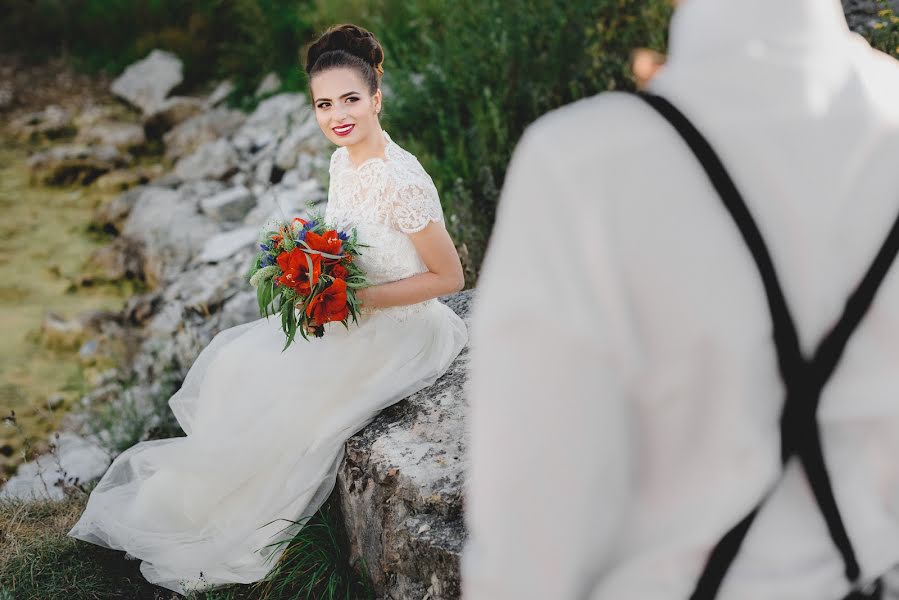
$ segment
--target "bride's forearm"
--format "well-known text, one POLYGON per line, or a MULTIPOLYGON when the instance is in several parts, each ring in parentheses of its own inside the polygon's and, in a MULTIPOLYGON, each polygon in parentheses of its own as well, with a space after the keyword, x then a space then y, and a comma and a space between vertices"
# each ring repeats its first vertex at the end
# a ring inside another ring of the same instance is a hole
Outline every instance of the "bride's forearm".
POLYGON ((383 308, 413 304, 435 298, 458 291, 462 288, 456 280, 431 272, 424 272, 405 279, 369 287, 357 292, 357 296, 361 301, 364 308, 383 308))

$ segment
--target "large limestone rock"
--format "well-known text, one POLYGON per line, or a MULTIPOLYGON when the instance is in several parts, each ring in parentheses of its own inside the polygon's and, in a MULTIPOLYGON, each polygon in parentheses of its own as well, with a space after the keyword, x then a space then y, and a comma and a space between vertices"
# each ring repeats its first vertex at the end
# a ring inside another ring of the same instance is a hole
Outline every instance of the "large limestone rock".
POLYGON ((241 221, 246 215, 256 204, 256 200, 251 191, 243 186, 237 186, 205 198, 200 203, 202 211, 216 221, 241 221))
POLYGON ((19 140, 26 142, 35 141, 43 138, 54 139, 71 135, 76 132, 73 113, 68 109, 53 105, 49 105, 42 110, 24 114, 12 120, 7 126, 7 131, 19 140))
POLYGON ((81 144, 68 144, 55 146, 31 156, 28 161, 32 179, 50 185, 68 184, 74 182, 89 183, 104 173, 129 164, 134 160, 129 154, 121 152, 112 146, 89 146, 81 144))
MULTIPOLYGON (((463 393, 468 352, 467 347, 435 384, 386 410, 346 444, 346 458, 338 473, 337 489, 353 558, 363 558, 369 575, 380 597, 392 600, 415 598, 446 599, 459 597, 459 558, 465 536, 462 518, 462 502, 466 452, 464 426, 466 405, 463 393)), ((462 317, 467 318, 473 293, 466 291, 442 299, 462 317)))
POLYGON ((143 128, 140 124, 109 120, 96 122, 87 127, 80 128, 75 142, 88 145, 103 145, 115 147, 124 150, 132 150, 145 144, 146 140, 143 128))
POLYGON ((112 83, 111 89, 112 93, 138 108, 145 114, 152 113, 176 86, 183 81, 183 66, 181 60, 172 53, 156 49, 143 59, 127 67, 123 74, 112 83))
POLYGON ((168 282, 177 277, 194 257, 201 251, 207 240, 219 232, 218 225, 198 212, 195 201, 174 190, 149 186, 142 189, 123 227, 122 236, 132 243, 140 246, 143 258, 143 271, 148 282, 152 286, 168 282))
POLYGON ((200 99, 182 96, 176 96, 162 100, 153 111, 144 116, 144 129, 148 137, 157 139, 177 125, 203 112, 205 103, 200 99))
POLYGON ((166 147, 165 158, 173 161, 194 151, 205 143, 230 136, 246 121, 246 115, 240 111, 223 108, 217 108, 192 117, 181 123, 166 133, 163 138, 166 147))
POLYGON ((109 453, 94 441, 79 436, 68 431, 51 436, 51 452, 19 466, 17 474, 9 479, 0 491, 0 498, 12 498, 24 500, 64 499, 66 487, 74 487, 97 479, 104 473, 112 458, 109 453))
POLYGON ((234 146, 244 153, 253 153, 259 149, 275 143, 286 135, 294 126, 305 121, 311 111, 311 107, 307 103, 304 95, 299 93, 283 93, 271 97, 261 102, 234 137, 234 146))
POLYGON ((179 159, 174 168, 174 175, 184 181, 204 179, 224 179, 237 171, 239 163, 239 155, 226 139, 218 139, 202 145, 193 153, 179 159))

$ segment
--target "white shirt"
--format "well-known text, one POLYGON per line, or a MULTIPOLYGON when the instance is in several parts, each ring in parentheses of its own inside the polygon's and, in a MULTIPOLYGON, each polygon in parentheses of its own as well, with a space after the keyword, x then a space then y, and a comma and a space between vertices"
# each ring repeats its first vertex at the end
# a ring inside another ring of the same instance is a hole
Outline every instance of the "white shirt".
MULTIPOLYGON (((472 323, 470 479, 465 513, 471 536, 463 555, 463 595, 466 600, 687 599, 718 538, 747 513, 780 474, 778 421, 784 397, 763 286, 748 249, 699 165, 673 128, 637 98, 607 92, 554 111, 528 128, 510 165, 480 283, 472 323)), ((740 188, 773 256, 805 352, 809 354, 843 310, 843 303, 873 258, 899 211, 899 65, 849 32, 836 0, 687 0, 672 22, 669 62, 650 88, 678 106, 710 140, 740 188)), ((867 580, 899 562, 899 263, 890 272, 823 395, 819 412, 824 449, 841 512, 867 580)), ((791 600, 841 598, 848 590, 841 562, 801 470, 791 462, 787 475, 754 524, 721 589, 718 599, 791 600)))

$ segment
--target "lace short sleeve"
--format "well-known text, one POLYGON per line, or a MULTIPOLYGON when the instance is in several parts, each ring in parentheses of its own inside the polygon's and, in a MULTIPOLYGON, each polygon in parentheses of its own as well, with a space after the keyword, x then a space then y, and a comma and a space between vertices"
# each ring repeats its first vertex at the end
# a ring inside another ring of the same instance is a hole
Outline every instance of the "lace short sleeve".
POLYGON ((422 230, 431 222, 443 222, 443 214, 437 190, 431 185, 426 186, 416 182, 400 186, 397 190, 395 203, 393 209, 393 226, 404 233, 414 233, 422 230))

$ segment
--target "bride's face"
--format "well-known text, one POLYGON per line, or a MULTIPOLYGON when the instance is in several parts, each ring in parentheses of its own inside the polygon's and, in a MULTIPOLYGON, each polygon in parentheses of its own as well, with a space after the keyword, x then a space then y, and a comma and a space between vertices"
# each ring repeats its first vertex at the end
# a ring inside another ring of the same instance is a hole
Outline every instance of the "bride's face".
POLYGON ((315 113, 320 127, 328 139, 340 146, 349 146, 359 143, 378 130, 378 116, 381 106, 381 92, 379 88, 372 96, 361 76, 352 68, 335 68, 316 74, 310 83, 315 113))

